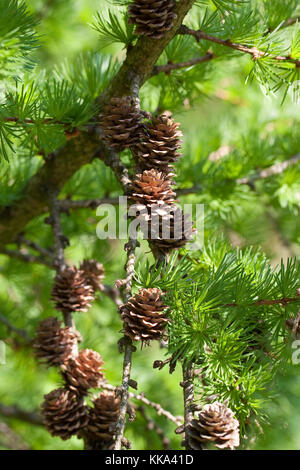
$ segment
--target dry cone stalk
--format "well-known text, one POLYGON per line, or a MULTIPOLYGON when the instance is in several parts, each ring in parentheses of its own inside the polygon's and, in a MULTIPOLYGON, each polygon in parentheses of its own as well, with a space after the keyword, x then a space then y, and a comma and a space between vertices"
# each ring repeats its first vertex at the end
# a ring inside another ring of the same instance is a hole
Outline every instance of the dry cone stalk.
POLYGON ((65 313, 74 312, 87 312, 94 298, 94 291, 92 286, 87 281, 84 275, 84 272, 74 267, 68 267, 56 275, 54 286, 52 290, 52 298, 55 302, 56 309, 65 313))
POLYGON ((161 299, 162 293, 158 288, 150 288, 148 289, 141 289, 139 293, 130 298, 129 301, 120 308, 121 317, 124 324, 124 334, 135 341, 142 341, 147 343, 152 340, 159 340, 163 338, 165 334, 165 330, 168 320, 165 311, 167 307, 161 299))
POLYGON ((45 396, 45 400, 42 406, 42 414, 46 428, 52 436, 58 436, 64 440, 68 439, 82 430, 88 423, 87 409, 83 399, 79 397, 72 391, 64 388, 59 388, 54 390, 45 396))
POLYGON ((97 352, 90 349, 80 350, 77 357, 72 358, 67 362, 61 366, 62 372, 69 389, 80 395, 86 395, 90 388, 100 388, 105 381, 104 373, 102 370, 103 361, 101 356, 97 352))
POLYGON ((116 97, 111 99, 110 103, 105 107, 104 112, 100 117, 100 123, 104 133, 103 140, 111 147, 118 151, 124 150, 125 148, 133 146, 138 143, 140 134, 142 127, 142 122, 143 118, 139 108, 139 99, 130 96, 120 98, 116 97))
POLYGON ((197 419, 193 419, 188 430, 189 443, 193 450, 198 450, 203 448, 203 444, 207 444, 211 443, 215 446, 221 449, 229 448, 233 450, 235 448, 239 446, 239 421, 235 419, 232 410, 224 404, 217 402, 205 405, 201 411, 197 415, 197 419))
POLYGON ((172 164, 182 155, 177 151, 181 147, 182 141, 181 142, 182 133, 178 129, 179 123, 174 122, 169 111, 167 111, 151 121, 147 126, 142 137, 142 141, 135 146, 135 153, 142 169, 149 169, 153 168, 168 174, 171 178, 173 169, 172 164))
POLYGON ((93 260, 85 260, 80 264, 80 268, 84 273, 84 275, 90 285, 93 287, 94 291, 101 290, 102 282, 104 278, 104 269, 102 264, 96 260, 91 259, 93 260))
POLYGON ((89 409, 89 419, 86 433, 88 438, 89 445, 91 449, 104 450, 112 450, 114 447, 115 427, 118 419, 120 408, 120 397, 117 397, 113 391, 103 391, 98 397, 93 400, 93 407, 89 409))
POLYGON ((73 328, 67 327, 61 328, 61 322, 53 317, 49 317, 41 322, 37 329, 35 341, 33 345, 35 349, 35 355, 41 362, 45 362, 50 366, 54 366, 61 365, 77 354, 77 333, 73 328))
POLYGON ((136 33, 140 35, 144 35, 158 39, 164 36, 173 26, 174 20, 177 16, 174 12, 175 2, 174 0, 136 0, 130 4, 128 11, 129 15, 129 22, 136 25, 136 33))

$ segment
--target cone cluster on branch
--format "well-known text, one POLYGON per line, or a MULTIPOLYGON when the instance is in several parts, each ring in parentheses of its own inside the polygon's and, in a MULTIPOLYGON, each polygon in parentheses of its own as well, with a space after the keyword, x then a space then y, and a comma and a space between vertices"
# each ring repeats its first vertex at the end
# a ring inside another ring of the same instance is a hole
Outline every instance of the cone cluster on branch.
POLYGON ((111 147, 117 151, 121 151, 138 143, 141 130, 143 117, 140 111, 138 98, 128 97, 117 97, 111 98, 110 103, 105 107, 104 111, 100 117, 100 124, 104 132, 103 140, 111 147))
POLYGON ((128 9, 129 18, 129 22, 136 25, 136 34, 143 35, 158 39, 163 37, 172 27, 177 16, 174 12, 175 2, 174 0, 134 0, 130 5, 128 9))
POLYGON ((166 111, 159 116, 151 119, 149 123, 145 126, 144 135, 141 141, 135 146, 135 153, 140 166, 143 170, 152 168, 163 172, 171 177, 173 174, 173 167, 172 165, 182 154, 178 152, 182 143, 182 132, 178 130, 179 123, 174 122, 169 111, 166 111))
POLYGON ((79 270, 74 266, 70 267, 67 267, 56 275, 54 285, 52 291, 52 298, 55 302, 56 309, 65 313, 74 312, 87 312, 94 298, 94 289, 88 282, 83 271, 79 270))
POLYGON ((147 289, 141 289, 139 293, 130 298, 127 303, 120 308, 121 317, 123 321, 125 335, 136 341, 142 341, 148 343, 152 340, 159 340, 163 338, 165 333, 165 329, 168 322, 168 319, 165 311, 167 307, 162 300, 162 292, 156 288, 151 288, 147 289))
POLYGON ((45 400, 42 406, 42 415, 46 428, 52 436, 58 436, 64 440, 68 439, 74 435, 78 434, 88 423, 87 407, 86 406, 83 399, 69 389, 63 388, 59 388, 54 390, 45 396, 45 400))
POLYGON ((114 446, 115 427, 118 419, 120 408, 120 397, 117 397, 113 391, 103 391, 93 401, 93 407, 89 408, 88 418, 87 433, 88 438, 91 448, 95 450, 112 450, 114 446))
POLYGON ((101 356, 97 352, 90 349, 86 349, 79 351, 78 355, 70 359, 61 366, 63 377, 65 378, 68 388, 78 394, 83 396, 86 395, 90 388, 100 388, 105 381, 104 373, 102 370, 103 361, 101 356))
POLYGON ((187 431, 190 445, 193 450, 201 450, 205 444, 211 443, 216 447, 222 449, 228 448, 233 450, 235 448, 239 446, 239 421, 235 419, 232 410, 224 404, 217 402, 205 405, 201 411, 197 415, 197 419, 193 419, 187 431))
MULTIPOLYGON (((52 366, 60 366, 60 371, 65 383, 63 387, 57 389, 44 396, 44 401, 42 407, 42 414, 45 425, 51 435, 61 437, 64 441, 74 435, 82 435, 88 423, 88 411, 84 398, 88 394, 88 390, 92 388, 100 388, 105 382, 102 357, 96 351, 85 349, 78 352, 78 332, 72 327, 66 326, 61 328, 61 322, 52 316, 41 322, 37 330, 34 346, 36 355, 40 360, 52 366)), ((95 260, 84 260, 79 271, 75 266, 67 267, 57 273, 52 291, 52 298, 55 302, 56 308, 64 313, 87 311, 94 296, 95 291, 100 288, 104 273, 103 266, 95 260)))
POLYGON ((144 238, 148 240, 151 248, 156 257, 167 254, 171 251, 182 247, 191 239, 195 231, 192 223, 179 207, 175 205, 176 199, 176 194, 172 189, 174 171, 173 164, 181 155, 178 151, 182 143, 181 139, 182 133, 178 130, 179 124, 174 122, 169 111, 166 111, 159 116, 151 119, 145 124, 138 143, 132 148, 135 159, 142 172, 138 174, 129 188, 132 205, 130 215, 138 219, 144 238))
POLYGON ((35 349, 35 355, 41 362, 45 362, 50 366, 55 366, 60 365, 72 358, 76 354, 77 348, 77 333, 72 327, 61 327, 61 322, 54 317, 49 317, 42 321, 37 329, 35 341, 33 345, 35 349))
POLYGON ((91 260, 88 259, 83 261, 80 265, 80 270, 84 272, 84 276, 89 284, 93 287, 94 292, 98 291, 96 290, 101 290, 102 282, 104 278, 104 269, 102 264, 96 260, 93 259, 91 260))

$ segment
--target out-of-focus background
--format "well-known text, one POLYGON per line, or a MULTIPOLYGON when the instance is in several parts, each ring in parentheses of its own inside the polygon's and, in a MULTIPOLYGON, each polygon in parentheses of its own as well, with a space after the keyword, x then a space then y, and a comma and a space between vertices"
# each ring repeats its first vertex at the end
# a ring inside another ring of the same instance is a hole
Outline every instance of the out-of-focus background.
MULTIPOLYGON (((299 153, 299 105, 289 99, 282 105, 280 96, 266 95, 256 83, 244 84, 249 64, 245 59, 218 62, 213 73, 199 83, 199 98, 193 102, 186 100, 175 116, 184 134, 184 155, 177 166, 178 184, 188 186, 205 180, 205 161, 215 162, 217 167, 219 160, 238 149, 236 161, 230 160, 228 171, 232 172, 232 164, 237 166, 244 153, 251 156, 259 170, 261 149, 269 148, 270 156, 285 151, 285 141, 287 135, 294 154, 299 153), (190 171, 192 164, 199 172, 190 171)), ((299 256, 300 228, 299 212, 300 184, 297 175, 291 170, 286 173, 283 188, 279 191, 276 181, 269 184, 268 199, 256 192, 245 186, 232 193, 229 184, 225 206, 213 184, 204 195, 185 198, 189 202, 204 202, 206 206, 206 235, 219 231, 224 233, 234 246, 262 246, 274 265, 290 256, 299 256)), ((76 58, 81 51, 96 50, 99 46, 97 33, 89 26, 96 11, 111 5, 98 0, 26 0, 27 4, 40 20, 41 47, 36 51, 38 66, 52 71, 54 66, 76 58)), ((8 315, 11 322, 32 336, 38 321, 56 313, 49 299, 54 273, 42 266, 33 266, 0 255, 0 313, 8 315)), ((0 338, 6 342, 6 363, 0 366, 0 402, 7 406, 15 404, 27 410, 38 410, 44 394, 57 387, 61 380, 56 370, 38 366, 29 349, 20 344, 18 336, 9 333, 6 327, 0 323, 0 338)), ((274 402, 266 406, 267 417, 262 429, 257 428, 243 446, 261 449, 300 449, 300 367, 294 365, 280 375, 274 386, 274 402)), ((63 216, 63 223, 71 244, 66 251, 66 258, 76 264, 86 257, 96 257, 104 264, 106 272, 105 283, 112 285, 121 276, 124 263, 123 241, 101 241, 97 239, 95 228, 97 221, 94 209, 74 212, 68 217, 63 216)), ((83 337, 82 347, 96 349, 104 359, 107 379, 117 386, 121 380, 122 358, 117 349, 117 340, 120 336, 121 322, 115 306, 108 298, 100 295, 88 314, 78 314, 74 320, 83 337)), ((170 376, 167 369, 157 371, 152 368, 153 361, 165 358, 165 351, 156 344, 150 348, 139 349, 135 355, 132 376, 138 382, 140 390, 176 415, 183 413, 179 369, 170 376)), ((51 437, 42 427, 15 420, 6 421, 0 415, 0 449, 18 448, 41 449, 81 449, 83 443, 76 438, 66 441, 51 437)), ((75 193, 79 197, 100 197, 109 192, 118 196, 120 190, 111 173, 98 161, 79 171, 64 188, 64 194, 75 193)), ((145 431, 145 422, 141 417, 127 427, 126 436, 132 441, 134 449, 161 449, 161 442, 154 431, 145 431)), ((42 223, 44 217, 40 217, 29 223, 27 237, 51 245, 49 227, 42 223)), ((180 448, 180 438, 174 434, 174 425, 157 416, 150 411, 148 415, 154 417, 167 435, 171 437, 172 448, 180 448)), ((149 84, 142 88, 141 97, 144 109, 151 108, 155 99, 154 84, 149 84)), ((2 164, 2 183, 7 185, 6 195, 0 204, 10 204, 15 178, 5 179, 6 163, 2 164)), ((104 54, 114 52, 122 59, 124 52, 115 45, 100 50, 104 54)))

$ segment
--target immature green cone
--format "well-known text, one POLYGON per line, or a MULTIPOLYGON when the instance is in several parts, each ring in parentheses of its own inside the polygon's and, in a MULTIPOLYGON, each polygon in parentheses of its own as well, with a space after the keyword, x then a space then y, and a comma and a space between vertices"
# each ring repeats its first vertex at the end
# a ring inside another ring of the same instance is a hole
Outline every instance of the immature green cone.
POLYGON ((228 448, 232 450, 239 446, 240 441, 239 434, 239 421, 235 419, 232 410, 224 404, 217 402, 205 405, 203 408, 197 415, 197 419, 193 419, 188 430, 189 443, 193 450, 199 450, 203 448, 203 445, 211 443, 216 447, 222 449, 228 448))
POLYGON ((163 172, 171 177, 173 174, 173 168, 172 164, 182 155, 178 151, 181 146, 182 142, 181 140, 182 134, 178 129, 179 123, 174 122, 169 111, 167 111, 154 119, 147 125, 139 143, 135 146, 135 153, 142 169, 149 169, 153 168, 163 172))
POLYGON ((142 128, 142 123, 143 117, 139 108, 139 100, 131 96, 119 97, 112 98, 109 104, 105 108, 100 117, 100 124, 104 132, 103 140, 111 147, 117 151, 121 151, 136 144, 139 140, 140 133, 142 128))
POLYGON ((44 402, 42 406, 42 415, 46 428, 52 436, 59 436, 61 439, 66 440, 75 435, 85 427, 88 422, 87 409, 82 397, 78 397, 74 392, 65 388, 57 388, 44 397, 44 402))
POLYGON ((114 446, 115 426, 118 419, 120 408, 120 397, 117 397, 113 391, 103 391, 93 401, 93 407, 89 409, 89 413, 88 415, 89 419, 87 429, 87 434, 90 447, 95 450, 112 450, 114 446))
POLYGON ((87 312, 94 298, 94 291, 92 286, 88 282, 83 271, 79 270, 74 266, 65 268, 61 273, 57 273, 52 291, 52 298, 55 302, 56 309, 65 313, 74 312, 87 312))
POLYGON ((134 0, 129 6, 128 10, 129 18, 129 22, 136 25, 136 33, 140 35, 144 35, 158 39, 162 37, 172 28, 174 21, 178 16, 174 13, 175 1, 173 0, 134 0))
POLYGON ((41 362, 45 362, 50 366, 55 366, 63 364, 66 361, 74 357, 77 351, 77 333, 73 328, 67 327, 61 327, 61 322, 54 317, 48 317, 40 323, 37 329, 36 336, 33 346, 34 346, 36 356, 41 362))
POLYGON ((135 341, 142 341, 147 343, 152 340, 159 340, 163 338, 165 334, 165 330, 168 320, 165 311, 167 307, 161 299, 162 293, 158 288, 150 288, 148 289, 141 289, 139 293, 130 298, 127 303, 120 308, 121 317, 124 324, 124 334, 135 341))
POLYGON ((93 287, 94 291, 101 290, 102 282, 104 278, 104 269, 102 264, 96 260, 92 259, 90 260, 88 259, 83 261, 80 265, 80 270, 82 270, 89 284, 93 287))
POLYGON ((69 389, 80 395, 86 395, 89 389, 94 388, 99 388, 105 381, 104 373, 102 369, 103 361, 101 356, 97 352, 90 349, 83 349, 85 350, 80 350, 77 356, 72 358, 61 366, 62 373, 68 385, 69 389))

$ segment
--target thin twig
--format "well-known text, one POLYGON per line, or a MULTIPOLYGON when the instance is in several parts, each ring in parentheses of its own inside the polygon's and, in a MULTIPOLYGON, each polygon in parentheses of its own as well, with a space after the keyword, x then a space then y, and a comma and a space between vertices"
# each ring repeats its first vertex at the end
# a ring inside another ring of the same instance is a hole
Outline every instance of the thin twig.
MULTIPOLYGON (((245 305, 245 307, 271 305, 280 305, 285 306, 291 303, 300 303, 300 296, 297 297, 289 298, 282 297, 284 298, 276 299, 261 299, 249 304, 245 305)), ((215 307, 237 307, 241 306, 239 304, 234 302, 235 303, 221 304, 220 304, 215 307)))
MULTIPOLYGON (((54 243, 54 265, 56 269, 57 273, 59 273, 65 269, 66 265, 64 257, 64 249, 68 241, 63 234, 60 215, 60 209, 57 197, 57 191, 51 189, 48 194, 49 198, 50 215, 49 222, 52 227, 54 243)), ((74 328, 74 324, 71 311, 63 313, 64 317, 64 321, 65 325, 69 327, 74 328)))
POLYGON ((29 450, 29 447, 27 443, 23 441, 23 439, 14 431, 11 428, 7 423, 1 422, 0 423, 0 435, 2 438, 0 442, 0 446, 8 448, 14 450, 29 450))
MULTIPOLYGON (((275 175, 280 174, 286 170, 287 168, 295 165, 300 162, 300 154, 297 154, 289 159, 282 162, 278 162, 252 175, 241 178, 235 180, 235 183, 239 184, 243 184, 250 185, 252 188, 254 182, 261 179, 265 179, 275 175)), ((197 193, 204 189, 205 187, 197 184, 189 188, 179 188, 176 192, 177 196, 182 196, 197 193)))
POLYGON ((60 217, 60 209, 59 204, 57 198, 57 191, 51 190, 50 189, 49 194, 50 217, 49 222, 51 225, 53 230, 54 248, 54 264, 58 272, 63 270, 65 267, 64 253, 65 243, 65 238, 63 234, 62 229, 60 217))
POLYGON ((203 63, 207 62, 213 59, 214 57, 213 53, 209 52, 204 56, 194 58, 187 61, 185 61, 177 63, 170 63, 163 65, 159 66, 155 66, 153 69, 152 76, 154 76, 160 73, 163 73, 170 74, 172 71, 184 68, 186 68, 203 63))
POLYGON ((9 418, 13 418, 30 423, 35 425, 42 426, 43 424, 42 418, 39 414, 34 411, 27 411, 22 409, 17 405, 5 405, 0 403, 0 414, 5 417, 9 418))
POLYGON ((292 332, 294 338, 298 337, 297 336, 298 330, 299 330, 300 318, 300 308, 299 310, 296 317, 293 321, 293 325, 292 332))
POLYGON ((49 261, 46 259, 36 256, 26 252, 26 253, 22 251, 12 250, 5 248, 1 248, 0 253, 8 256, 12 258, 15 258, 28 263, 33 263, 42 264, 49 267, 53 267, 53 262, 49 261))
POLYGON ((121 307, 123 304, 122 299, 121 301, 119 289, 115 288, 117 287, 113 287, 106 285, 101 285, 100 290, 103 294, 109 297, 117 306, 117 307, 121 307))
POLYGON ((20 244, 24 244, 41 254, 43 256, 50 257, 48 258, 52 259, 54 253, 47 249, 42 247, 36 243, 31 240, 29 240, 22 235, 19 235, 17 239, 17 243, 20 244))
MULTIPOLYGON (((124 432, 126 420, 126 414, 128 406, 129 389, 132 355, 133 348, 132 340, 128 337, 125 336, 122 341, 122 346, 124 346, 123 376, 122 378, 121 395, 120 411, 116 427, 115 450, 121 450, 122 444, 122 440, 124 432)), ((137 240, 129 239, 129 242, 125 244, 125 250, 127 251, 126 274, 125 296, 125 300, 128 301, 131 295, 132 281, 134 273, 135 255, 135 251, 138 243, 137 240)))
POLYGON ((99 205, 106 204, 116 205, 119 204, 119 197, 108 197, 104 198, 80 200, 73 200, 69 199, 59 200, 58 203, 60 207, 61 210, 85 209, 89 208, 94 209, 96 209, 99 205))
POLYGON ((15 326, 9 322, 9 321, 5 316, 0 313, 0 322, 2 322, 8 329, 10 331, 15 333, 19 336, 23 338, 26 342, 27 343, 31 343, 32 340, 31 339, 27 332, 23 329, 20 329, 15 326))
POLYGON ((163 430, 153 419, 148 416, 146 412, 145 407, 141 405, 141 406, 137 407, 137 411, 139 411, 145 420, 147 424, 147 429, 150 431, 154 430, 152 431, 156 432, 162 443, 162 446, 164 450, 170 450, 170 443, 171 445, 170 439, 167 438, 163 430))
POLYGON ((232 42, 230 39, 224 40, 208 34, 200 30, 195 30, 191 29, 184 25, 183 25, 178 29, 178 34, 186 35, 190 35, 194 37, 197 41, 204 40, 212 42, 232 49, 241 52, 251 55, 253 60, 256 60, 265 57, 267 57, 280 62, 286 62, 295 64, 296 67, 300 67, 300 60, 293 58, 289 56, 272 55, 264 51, 260 50, 255 47, 250 47, 246 45, 232 42))
POLYGON ((192 407, 194 400, 193 371, 193 367, 192 363, 185 362, 182 366, 183 376, 183 382, 180 383, 183 388, 184 404, 184 427, 185 435, 184 444, 187 451, 192 449, 189 442, 189 434, 188 430, 190 426, 191 422, 193 418, 193 412, 192 407))
MULTIPOLYGON (((121 160, 119 155, 108 147, 104 153, 101 148, 99 153, 95 156, 102 160, 103 160, 106 165, 109 166, 114 173, 117 179, 122 186, 125 193, 126 194, 128 187, 131 182, 128 171, 128 169, 121 160)), ((101 138, 101 133, 100 136, 101 138)))
MULTIPOLYGON (((144 393, 136 394, 133 392, 129 392, 129 398, 137 400, 148 406, 152 408, 156 411, 159 416, 164 416, 164 417, 178 426, 183 423, 183 417, 181 416, 176 416, 172 415, 172 413, 167 410, 166 410, 158 403, 151 401, 146 397, 144 393)), ((104 383, 103 388, 108 390, 117 391, 119 387, 116 387, 110 384, 105 384, 104 383)))
POLYGON ((295 23, 300 22, 300 16, 292 18, 289 18, 283 23, 281 27, 283 28, 288 27, 295 24, 295 23))
POLYGON ((132 392, 129 392, 129 398, 138 400, 140 401, 146 405, 156 410, 157 414, 163 416, 167 419, 174 423, 178 426, 182 424, 183 418, 184 417, 179 416, 175 416, 171 413, 163 408, 160 404, 149 400, 143 393, 139 394, 136 394, 132 392))
POLYGON ((274 175, 277 175, 283 173, 288 167, 293 166, 300 162, 300 153, 296 155, 285 161, 276 163, 267 168, 264 169, 258 172, 251 176, 243 178, 238 179, 235 181, 239 184, 248 184, 260 179, 265 179, 270 177, 274 175))

